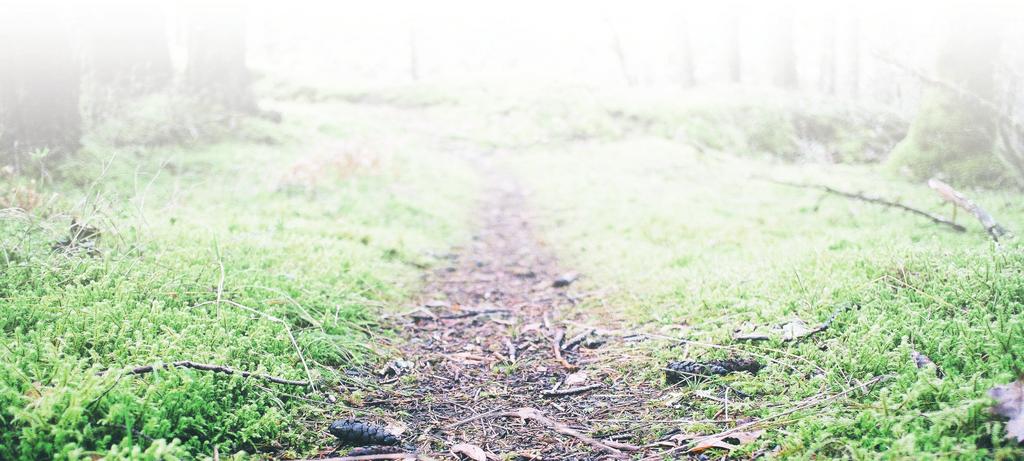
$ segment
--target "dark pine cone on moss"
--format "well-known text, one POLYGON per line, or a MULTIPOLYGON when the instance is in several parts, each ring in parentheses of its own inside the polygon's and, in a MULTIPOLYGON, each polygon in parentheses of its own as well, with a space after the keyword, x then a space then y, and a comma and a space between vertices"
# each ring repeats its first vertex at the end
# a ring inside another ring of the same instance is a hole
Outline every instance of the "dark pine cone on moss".
POLYGON ((356 446, 379 445, 398 445, 399 439, 389 432, 383 427, 354 420, 339 420, 332 423, 329 427, 328 431, 342 442, 347 444, 356 446))
POLYGON ((741 371, 745 371, 755 374, 764 366, 751 359, 725 359, 705 362, 687 361, 675 361, 667 363, 665 371, 667 384, 683 383, 693 383, 701 381, 711 376, 719 376, 741 371))

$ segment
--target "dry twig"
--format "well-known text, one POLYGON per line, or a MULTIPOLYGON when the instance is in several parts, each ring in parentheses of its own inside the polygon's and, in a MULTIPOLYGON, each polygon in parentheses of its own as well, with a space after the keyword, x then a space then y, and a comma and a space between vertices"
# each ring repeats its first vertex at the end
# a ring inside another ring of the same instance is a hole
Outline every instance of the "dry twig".
POLYGON ((127 371, 127 373, 136 375, 150 373, 160 369, 173 367, 184 368, 222 373, 232 375, 236 374, 245 378, 252 378, 261 379, 270 382, 279 384, 305 387, 310 385, 309 381, 290 380, 274 376, 232 369, 228 366, 198 363, 190 361, 177 361, 170 363, 162 363, 135 367, 127 371))
POLYGON ((927 218, 937 224, 948 226, 958 232, 964 232, 966 228, 941 216, 898 202, 884 199, 879 197, 871 196, 861 193, 852 193, 836 189, 826 185, 793 183, 789 182, 769 179, 773 183, 792 187, 822 190, 827 193, 898 209, 927 218))
POLYGON ((553 390, 547 390, 542 392, 542 395, 546 397, 555 397, 578 394, 603 387, 601 384, 593 384, 591 385, 553 390))
POLYGON ((554 354, 555 359, 567 369, 573 371, 579 368, 577 367, 566 360, 561 353, 562 343, 565 333, 563 329, 558 329, 555 333, 552 342, 553 356, 554 354))
POLYGON ((561 349, 561 350, 566 351, 570 351, 584 341, 589 336, 594 333, 595 329, 591 328, 578 335, 572 338, 565 342, 561 349))

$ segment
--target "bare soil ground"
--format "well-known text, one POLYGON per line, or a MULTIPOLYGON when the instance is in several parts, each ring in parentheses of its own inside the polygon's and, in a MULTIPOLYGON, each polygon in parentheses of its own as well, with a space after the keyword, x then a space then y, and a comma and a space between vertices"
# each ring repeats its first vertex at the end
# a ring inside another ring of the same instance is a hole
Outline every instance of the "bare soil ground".
POLYGON ((578 307, 587 295, 578 293, 572 284, 575 274, 562 267, 533 233, 522 189, 502 172, 484 168, 489 190, 481 212, 482 223, 470 246, 450 255, 450 264, 430 275, 420 306, 396 318, 405 341, 404 360, 391 363, 389 385, 367 401, 409 425, 402 438, 424 456, 454 457, 461 444, 469 444, 502 459, 588 460, 623 457, 642 448, 637 446, 649 429, 649 403, 662 393, 659 388, 628 375, 617 363, 626 358, 630 343, 644 338, 609 329, 610 321, 578 307))

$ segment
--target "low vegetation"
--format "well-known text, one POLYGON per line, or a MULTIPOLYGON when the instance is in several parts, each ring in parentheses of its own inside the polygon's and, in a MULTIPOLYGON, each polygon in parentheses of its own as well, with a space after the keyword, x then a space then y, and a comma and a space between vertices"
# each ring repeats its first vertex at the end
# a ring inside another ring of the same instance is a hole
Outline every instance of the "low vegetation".
MULTIPOLYGON (((188 360, 311 382, 322 389, 356 378, 389 348, 376 327, 382 306, 402 300, 417 287, 417 276, 432 260, 430 251, 442 251, 464 235, 473 180, 442 154, 425 155, 410 137, 390 143, 381 132, 368 132, 354 121, 367 122, 366 112, 355 113, 349 105, 281 105, 289 121, 280 127, 244 118, 272 140, 228 140, 182 147, 121 147, 93 142, 77 160, 49 173, 57 180, 41 183, 7 178, 0 276, 0 459, 75 459, 103 456, 109 459, 164 459, 209 456, 219 446, 222 453, 257 452, 295 455, 320 444, 321 421, 338 409, 302 397, 303 389, 189 369, 163 369, 144 375, 126 375, 131 367, 188 360), (447 180, 440 183, 429 180, 443 165, 447 180), (99 233, 69 231, 72 221, 99 233), (345 126, 343 134, 324 127, 345 126)), ((388 128, 374 121, 375 130, 388 128)))
MULTIPOLYGON (((654 347, 649 369, 657 370, 662 359, 711 359, 738 353, 769 360, 769 367, 757 375, 723 380, 739 392, 730 403, 729 412, 746 417, 771 417, 801 402, 820 400, 853 389, 848 398, 824 402, 775 420, 767 435, 744 448, 749 453, 779 445, 776 454, 789 457, 870 458, 881 452, 895 459, 922 459, 941 455, 964 459, 1013 459, 1024 455, 1020 446, 1004 438, 1005 424, 990 415, 986 389, 1014 380, 1022 371, 1024 323, 1021 319, 1024 262, 1016 240, 995 246, 978 223, 960 213, 967 233, 957 233, 917 216, 816 191, 775 184, 767 178, 827 185, 901 199, 947 216, 953 212, 922 183, 904 182, 868 166, 794 165, 699 151, 657 138, 635 138, 622 141, 527 151, 511 162, 538 192, 533 203, 547 215, 545 233, 573 266, 592 268, 586 285, 595 290, 611 290, 615 295, 589 308, 692 341, 677 347, 654 347), (799 319, 810 328, 834 318, 825 330, 794 342, 774 333, 766 341, 748 342, 735 337, 780 327, 799 319), (912 355, 927 355, 938 366, 919 368, 912 355), (865 390, 861 384, 882 376, 886 380, 865 390)), ((688 403, 679 409, 679 418, 706 419, 722 411, 722 402, 698 397, 699 391, 717 391, 722 381, 680 391, 688 403)), ((971 191, 1012 229, 1024 225, 1024 212, 1011 193, 971 191)), ((710 428, 694 423, 683 432, 706 433, 710 428)))
MULTIPOLYGON (((399 353, 379 327, 382 310, 403 305, 419 285, 419 277, 451 246, 467 241, 478 181, 470 166, 480 154, 493 155, 526 183, 542 236, 567 266, 583 270, 577 289, 602 294, 579 307, 596 319, 689 342, 652 341, 628 366, 644 365, 643 379, 661 384, 666 361, 754 357, 768 365, 756 375, 737 373, 689 386, 665 388, 679 418, 705 421, 722 415, 721 399, 702 398, 728 385, 728 415, 769 420, 766 433, 747 440, 734 455, 867 458, 885 450, 893 458, 1015 459, 1024 451, 1006 438, 1005 421, 991 415, 987 390, 1021 375, 1024 291, 1024 259, 1014 238, 994 244, 976 222, 960 212, 963 234, 898 210, 776 182, 818 184, 882 196, 950 217, 955 213, 922 183, 901 179, 877 160, 868 145, 883 151, 903 124, 898 120, 849 124, 784 105, 701 104, 675 92, 644 100, 572 87, 549 99, 531 93, 481 92, 460 87, 368 89, 357 97, 300 97, 281 89, 267 108, 284 114, 284 124, 240 116, 224 135, 172 143, 142 140, 132 124, 109 121, 91 132, 82 154, 37 177, 5 175, 0 322, 0 458, 170 459, 249 453, 283 457, 305 455, 329 445, 323 428, 346 411, 344 403, 325 405, 320 394, 260 380, 179 367, 132 375, 132 367, 186 360, 312 383, 323 390, 348 382, 362 386, 376 364, 399 353), (767 141, 737 119, 775 122, 785 136, 767 141), (806 128, 805 117, 833 128, 806 128)), ((967 190, 1010 230, 1024 229, 1024 212, 1011 191, 967 190)), ((655 432, 714 433, 717 425, 654 423, 655 432)))

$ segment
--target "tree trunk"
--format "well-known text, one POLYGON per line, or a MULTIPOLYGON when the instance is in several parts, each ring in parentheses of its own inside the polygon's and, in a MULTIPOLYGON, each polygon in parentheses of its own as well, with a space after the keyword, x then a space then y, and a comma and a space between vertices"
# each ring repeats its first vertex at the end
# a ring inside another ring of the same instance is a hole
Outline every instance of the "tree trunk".
POLYGON ((220 105, 229 110, 250 113, 259 113, 251 87, 251 77, 246 61, 246 10, 243 2, 218 2, 213 4, 198 6, 189 12, 188 23, 186 87, 204 101, 220 105))
POLYGON ((158 2, 154 0, 135 0, 131 2, 100 1, 88 10, 88 72, 92 80, 93 91, 101 104, 113 100, 142 95, 161 89, 169 84, 174 75, 165 30, 165 18, 158 2))
POLYGON ((79 110, 80 67, 72 50, 70 38, 66 33, 68 25, 52 12, 58 10, 56 2, 43 1, 39 2, 20 2, 5 7, 0 24, 0 163, 22 170, 28 165, 30 153, 46 150, 50 161, 74 152, 80 147, 81 121, 79 110))
POLYGON ((415 26, 409 28, 409 67, 410 77, 413 82, 418 81, 420 76, 419 73, 419 61, 417 41, 417 31, 415 26))
POLYGON ((836 29, 837 20, 834 12, 831 10, 825 13, 827 15, 824 25, 822 43, 821 60, 819 80, 820 91, 829 95, 836 95, 836 74, 837 76, 836 63, 837 56, 836 49, 836 29))
POLYGON ((695 70, 692 47, 690 37, 690 28, 688 19, 684 17, 682 23, 680 51, 681 55, 680 82, 684 88, 691 88, 696 85, 695 70))
POLYGON ((608 26, 609 30, 612 50, 615 55, 624 79, 627 85, 631 87, 636 86, 636 80, 632 75, 629 68, 625 52, 619 36, 611 20, 606 17, 606 22, 608 26))
POLYGON ((849 61, 849 68, 847 72, 849 80, 849 91, 851 99, 857 99, 860 97, 861 63, 860 65, 861 49, 860 22, 859 11, 853 11, 850 15, 847 49, 849 61))
POLYGON ((956 24, 947 27, 948 34, 938 53, 933 74, 942 85, 926 85, 918 112, 905 138, 897 145, 889 159, 889 164, 921 180, 941 173, 955 181, 992 185, 1007 180, 1007 173, 994 153, 997 129, 998 115, 991 107, 996 95, 995 71, 1001 43, 1000 21, 982 9, 963 7, 955 12, 956 24))
POLYGON ((799 85, 796 67, 796 59, 793 34, 794 30, 794 20, 792 7, 783 5, 780 9, 780 14, 778 26, 775 58, 773 64, 774 70, 773 81, 776 86, 786 89, 796 89, 799 85))
POLYGON ((742 79, 742 59, 740 42, 739 37, 739 15, 740 13, 738 9, 733 9, 729 14, 726 33, 727 35, 727 51, 728 79, 730 83, 741 83, 742 79))

